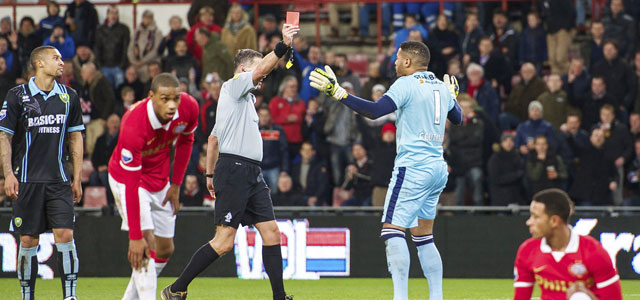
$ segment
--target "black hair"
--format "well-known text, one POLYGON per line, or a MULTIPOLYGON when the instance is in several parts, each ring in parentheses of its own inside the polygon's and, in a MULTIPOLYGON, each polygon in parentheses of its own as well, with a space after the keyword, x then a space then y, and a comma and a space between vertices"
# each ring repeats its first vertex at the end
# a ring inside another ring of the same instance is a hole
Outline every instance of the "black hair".
POLYGON ((425 67, 429 66, 430 60, 430 52, 428 47, 424 43, 415 41, 405 41, 400 45, 399 49, 401 49, 403 53, 413 56, 413 62, 425 67))
POLYGON ((180 87, 180 83, 176 76, 170 73, 165 72, 159 74, 153 78, 151 85, 151 90, 155 93, 157 92, 159 87, 173 87, 178 88, 180 87))
POLYGON ((57 50, 55 47, 51 46, 39 46, 32 51, 30 57, 30 63, 34 70, 37 70, 36 64, 37 60, 41 59, 44 51, 51 50, 57 50))
POLYGON ((545 213, 550 217, 556 215, 560 217, 565 223, 569 223, 569 217, 571 213, 571 208, 573 204, 568 194, 564 191, 557 188, 553 188, 540 191, 533 196, 533 201, 541 203, 545 205, 545 213))

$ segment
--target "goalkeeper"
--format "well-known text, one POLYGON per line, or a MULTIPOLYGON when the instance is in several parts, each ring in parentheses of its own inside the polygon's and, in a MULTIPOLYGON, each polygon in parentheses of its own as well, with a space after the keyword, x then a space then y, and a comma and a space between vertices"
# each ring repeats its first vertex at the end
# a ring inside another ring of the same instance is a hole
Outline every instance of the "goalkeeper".
POLYGON ((436 78, 434 74, 426 70, 431 57, 428 47, 421 42, 408 41, 401 44, 395 65, 398 78, 385 95, 376 102, 361 99, 346 92, 336 81, 336 76, 328 65, 324 70, 317 68, 310 74, 311 86, 329 95, 360 114, 372 119, 397 111, 397 154, 391 181, 387 192, 382 220, 381 238, 385 241, 388 266, 394 284, 394 300, 408 300, 408 282, 410 258, 408 247, 405 238, 405 232, 408 227, 418 251, 420 262, 425 276, 428 280, 430 299, 442 299, 442 261, 434 242, 432 233, 438 199, 447 181, 447 165, 443 158, 443 142, 445 131, 445 115, 453 124, 460 124, 462 120, 461 109, 455 99, 458 92, 458 84, 454 76, 444 75, 444 83, 436 78))

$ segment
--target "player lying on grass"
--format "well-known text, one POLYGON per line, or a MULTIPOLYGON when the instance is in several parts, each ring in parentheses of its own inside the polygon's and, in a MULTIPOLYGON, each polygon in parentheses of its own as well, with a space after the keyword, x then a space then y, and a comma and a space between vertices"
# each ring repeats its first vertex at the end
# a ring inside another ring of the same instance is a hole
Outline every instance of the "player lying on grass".
POLYGON ((445 132, 446 116, 453 124, 460 124, 462 120, 461 109, 455 98, 458 92, 457 80, 453 76, 445 75, 444 83, 436 78, 434 74, 426 70, 431 57, 428 47, 420 42, 408 41, 401 44, 395 65, 398 78, 383 97, 376 102, 365 100, 349 94, 336 81, 336 77, 330 67, 326 65, 325 70, 316 69, 310 74, 311 86, 329 95, 360 114, 373 119, 394 112, 397 116, 397 154, 394 164, 394 168, 385 201, 381 238, 385 241, 388 266, 394 284, 394 300, 408 300, 408 284, 410 257, 405 238, 406 228, 410 229, 425 277, 428 279, 430 299, 442 299, 442 261, 433 239, 433 226, 439 197, 446 184, 448 175, 447 165, 443 158, 443 150, 442 145, 445 132))
POLYGON ((530 217, 526 222, 532 237, 525 241, 518 250, 515 262, 514 273, 515 280, 514 285, 515 291, 514 300, 530 300, 535 282, 541 289, 541 300, 563 300, 568 299, 575 300, 598 299, 617 300, 622 299, 619 277, 607 252, 598 241, 589 236, 580 236, 567 224, 571 211, 572 202, 567 194, 559 189, 546 189, 534 195, 530 207, 530 217))

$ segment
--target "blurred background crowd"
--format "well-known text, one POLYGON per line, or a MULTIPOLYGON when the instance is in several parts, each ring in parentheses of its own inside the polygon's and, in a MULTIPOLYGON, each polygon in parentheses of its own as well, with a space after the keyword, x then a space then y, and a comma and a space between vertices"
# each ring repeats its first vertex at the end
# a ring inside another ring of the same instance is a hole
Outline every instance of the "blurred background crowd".
MULTIPOLYGON (((293 49, 255 92, 264 152, 262 168, 276 206, 383 206, 396 152, 394 113, 371 121, 310 87, 308 76, 312 69, 329 64, 336 73, 340 84, 351 93, 372 101, 379 100, 396 78, 394 63, 398 45, 407 40, 423 41, 431 50, 430 70, 440 78, 446 73, 455 75, 462 86, 458 100, 465 116, 462 126, 448 126, 444 149, 450 175, 441 203, 448 205, 495 205, 526 204, 534 192, 554 186, 568 191, 578 205, 640 205, 640 63, 639 38, 640 0, 541 0, 510 3, 506 11, 496 2, 449 2, 383 3, 381 21, 384 49, 380 55, 363 55, 360 50, 375 33, 376 4, 356 3, 323 5, 329 28, 318 46, 313 35, 297 34, 293 49), (285 62, 293 61, 293 68, 286 69, 285 62)), ((167 20, 155 20, 153 11, 146 9, 135 29, 119 22, 118 4, 109 6, 106 16, 99 16, 91 1, 75 0, 63 9, 56 1, 46 2, 47 17, 38 21, 27 15, 14 24, 11 15, 0 18, 0 94, 4 95, 13 86, 27 82, 34 74, 28 63, 30 51, 39 45, 51 45, 60 50, 66 66, 60 82, 79 91, 86 128, 83 179, 85 186, 85 205, 114 207, 107 180, 107 163, 117 141, 121 116, 132 104, 146 97, 153 77, 162 72, 171 72, 180 79, 182 89, 200 102, 199 128, 180 198, 184 206, 213 206, 215 202, 205 189, 203 176, 207 138, 215 124, 217 102, 223 82, 233 76, 233 57, 238 49, 251 48, 267 54, 281 38, 281 27, 286 10, 302 10, 302 22, 314 12, 294 5, 259 5, 258 29, 254 27, 254 6, 212 0, 194 1, 188 15, 176 15, 167 20), (158 30, 157 22, 169 22, 170 32, 158 30)), ((12 205, 0 190, 0 206, 12 205)))

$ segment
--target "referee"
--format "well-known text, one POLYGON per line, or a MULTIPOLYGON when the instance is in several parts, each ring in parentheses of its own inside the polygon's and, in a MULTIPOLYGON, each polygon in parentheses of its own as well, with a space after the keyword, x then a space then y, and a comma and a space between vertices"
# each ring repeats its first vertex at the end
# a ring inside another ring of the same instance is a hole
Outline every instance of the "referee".
POLYGON ((273 51, 263 58, 259 52, 248 49, 239 50, 234 60, 235 76, 223 84, 218 104, 216 124, 209 138, 206 167, 207 175, 207 187, 212 195, 215 184, 216 205, 214 219, 216 226, 216 233, 213 239, 198 249, 178 279, 171 285, 165 287, 161 294, 162 300, 172 300, 185 299, 188 285, 194 278, 219 257, 233 249, 235 235, 239 225, 255 225, 263 240, 262 256, 265 270, 269 277, 274 300, 293 299, 285 293, 283 282, 283 269, 280 242, 280 233, 276 223, 269 191, 260 168, 262 157, 262 140, 258 125, 258 116, 254 106, 256 99, 250 91, 259 87, 263 78, 271 71, 290 48, 292 38, 299 30, 298 26, 285 24, 283 28, 283 41, 279 42, 273 51))
POLYGON ((8 91, 0 113, 0 154, 5 180, 5 193, 15 201, 11 229, 20 235, 20 245, 17 270, 23 299, 34 299, 35 284, 38 271, 37 249, 40 234, 52 228, 57 250, 59 272, 61 276, 64 300, 76 299, 76 286, 79 263, 73 237, 74 216, 73 209, 74 202, 78 202, 82 196, 80 177, 83 153, 83 140, 81 132, 84 128, 79 98, 75 90, 66 87, 56 82, 55 78, 62 75, 64 63, 58 50, 50 46, 42 46, 33 50, 30 57, 30 62, 37 74, 26 84, 17 86, 8 91), (67 154, 71 155, 73 166, 73 184, 64 168, 62 158, 67 154), (70 153, 64 153, 65 144, 68 138, 70 153))

